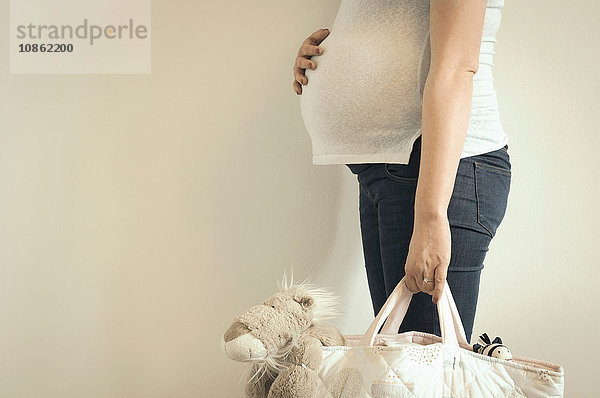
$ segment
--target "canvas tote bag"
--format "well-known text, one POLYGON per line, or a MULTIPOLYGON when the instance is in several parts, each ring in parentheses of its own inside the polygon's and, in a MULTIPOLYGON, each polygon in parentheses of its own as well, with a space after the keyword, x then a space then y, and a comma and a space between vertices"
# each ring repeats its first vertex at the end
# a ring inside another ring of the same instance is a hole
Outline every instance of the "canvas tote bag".
POLYGON ((553 363, 513 355, 511 361, 487 356, 473 351, 466 338, 463 326, 449 287, 445 281, 442 297, 437 306, 442 337, 417 331, 397 333, 405 316, 413 294, 407 287, 403 278, 397 285, 364 335, 345 335, 346 346, 322 346, 323 361, 318 375, 320 382, 315 398, 361 397, 389 398, 402 397, 483 397, 564 397, 564 371, 562 366, 553 363), (380 334, 376 333, 385 322, 380 334), (340 395, 340 387, 345 392, 340 395))

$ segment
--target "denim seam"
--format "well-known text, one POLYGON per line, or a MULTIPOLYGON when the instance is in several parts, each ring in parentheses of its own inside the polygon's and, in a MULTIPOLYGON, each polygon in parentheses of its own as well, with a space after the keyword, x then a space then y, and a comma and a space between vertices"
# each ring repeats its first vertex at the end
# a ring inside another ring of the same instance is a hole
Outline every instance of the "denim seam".
POLYGON ((454 222, 450 224, 450 227, 455 227, 471 229, 472 231, 473 227, 472 225, 467 225, 465 224, 455 223, 454 222))
POLYGON ((365 191, 367 195, 371 201, 374 206, 375 204, 375 202, 368 189, 363 184, 359 184, 365 191))
POLYGON ((405 183, 410 184, 416 183, 418 179, 417 178, 407 177, 401 177, 393 175, 388 169, 388 166, 386 162, 384 165, 384 170, 387 176, 391 178, 393 180, 397 182, 405 183))
POLYGON ((486 168, 490 170, 491 171, 497 171, 501 173, 506 175, 511 176, 512 172, 510 170, 504 169, 499 167, 486 164, 475 161, 474 160, 474 164, 477 166, 485 169, 486 168))
POLYGON ((463 266, 457 267, 450 267, 448 268, 448 272, 478 272, 484 269, 484 264, 482 264, 475 267, 467 267, 463 266))
POLYGON ((481 205, 480 200, 478 193, 478 187, 477 168, 478 163, 474 161, 474 166, 473 171, 474 175, 475 189, 476 202, 477 212, 477 223, 481 226, 487 231, 492 239, 494 235, 492 232, 488 227, 483 224, 481 220, 483 219, 481 215, 480 208, 481 205))

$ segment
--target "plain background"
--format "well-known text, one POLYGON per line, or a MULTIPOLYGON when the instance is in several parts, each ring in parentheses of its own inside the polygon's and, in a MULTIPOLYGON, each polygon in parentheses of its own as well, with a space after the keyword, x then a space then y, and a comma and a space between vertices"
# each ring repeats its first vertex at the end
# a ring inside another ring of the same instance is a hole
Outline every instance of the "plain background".
MULTIPOLYGON (((246 365, 229 360, 221 351, 222 334, 236 315, 274 293, 286 267, 297 281, 306 277, 340 295, 343 314, 335 323, 345 334, 364 333, 373 318, 364 269, 359 228, 357 180, 344 165, 312 166, 310 141, 301 119, 299 99, 292 89, 292 65, 300 43, 314 30, 332 25, 340 1, 253 1, 207 2, 190 0, 152 3, 152 75, 9 75, 8 33, 1 34, 0 113, 0 397, 242 397, 241 375, 246 365)), ((596 339, 600 321, 598 306, 600 192, 598 185, 600 54, 594 47, 600 28, 596 21, 600 6, 595 1, 568 2, 555 0, 540 2, 506 1, 497 39, 494 71, 502 122, 509 138, 513 177, 507 213, 489 250, 483 273, 474 336, 484 332, 502 337, 513 353, 564 365, 567 397, 590 396, 595 389, 595 362, 600 354, 596 339)), ((4 0, 0 11, 5 21, 9 19, 9 2, 4 0)))

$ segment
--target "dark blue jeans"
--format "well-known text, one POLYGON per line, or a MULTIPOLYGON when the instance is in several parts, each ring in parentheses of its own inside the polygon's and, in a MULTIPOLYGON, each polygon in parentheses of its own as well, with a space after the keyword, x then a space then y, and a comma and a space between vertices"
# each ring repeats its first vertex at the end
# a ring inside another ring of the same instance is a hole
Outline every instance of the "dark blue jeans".
MULTIPOLYGON (((460 159, 452 195, 447 213, 451 231, 451 258, 447 275, 447 281, 458 309, 468 342, 471 337, 479 292, 480 276, 490 241, 494 236, 505 214, 511 182, 511 166, 507 144, 503 148, 483 154, 460 159)), ((415 196, 420 162, 421 136, 414 143, 409 164, 371 163, 346 165, 357 176, 360 191, 359 200, 360 223, 366 272, 375 317, 392 291, 405 274, 404 268, 413 229, 415 196)), ((400 327, 398 332, 419 331, 435 334, 441 337, 437 309, 429 293, 420 292, 413 295, 407 314, 400 327)))

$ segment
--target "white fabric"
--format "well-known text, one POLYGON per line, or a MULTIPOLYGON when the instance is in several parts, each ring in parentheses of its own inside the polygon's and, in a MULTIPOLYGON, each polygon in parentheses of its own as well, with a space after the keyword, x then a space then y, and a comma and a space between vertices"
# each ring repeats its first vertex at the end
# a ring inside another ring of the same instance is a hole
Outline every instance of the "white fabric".
POLYGON ((392 333, 400 326, 413 294, 406 288, 404 277, 398 284, 364 335, 346 335, 347 345, 322 347, 323 361, 319 372, 320 384, 315 398, 334 398, 330 391, 343 368, 356 368, 362 377, 361 392, 355 398, 438 397, 564 397, 564 371, 562 366, 552 363, 513 355, 512 361, 490 357, 474 352, 466 340, 459 314, 447 283, 438 308, 442 338, 432 334, 414 331, 402 333, 392 333), (374 335, 384 321, 386 322, 380 334, 374 335))
MULTIPOLYGON (((429 0, 404 0, 400 1, 378 0, 342 0, 329 35, 320 45, 324 50, 323 54, 311 57, 318 69, 304 71, 309 83, 302 88, 300 99, 301 114, 312 142, 313 164, 388 163, 408 163, 413 143, 421 134, 422 94, 430 63, 429 18, 429 0)), ((492 72, 494 48, 504 0, 488 0, 479 58, 479 68, 474 77, 471 115, 461 158, 496 150, 508 144, 508 139, 501 126, 492 72)))

